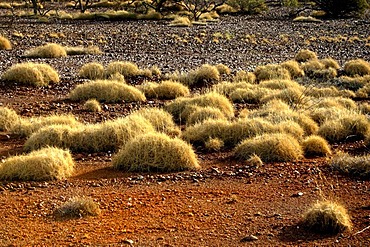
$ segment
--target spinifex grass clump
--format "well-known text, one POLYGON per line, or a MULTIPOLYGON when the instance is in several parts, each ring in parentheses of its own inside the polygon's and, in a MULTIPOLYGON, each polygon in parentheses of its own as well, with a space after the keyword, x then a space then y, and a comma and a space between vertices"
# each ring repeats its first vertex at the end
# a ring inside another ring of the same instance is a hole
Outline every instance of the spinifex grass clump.
POLYGON ((199 67, 186 73, 184 73, 176 72, 168 76, 170 79, 178 81, 190 87, 200 87, 209 84, 214 84, 220 81, 220 73, 216 66, 213 66, 208 64, 204 64, 199 67))
POLYGON ((144 93, 147 98, 168 99, 174 99, 178 97, 182 97, 187 96, 191 93, 190 92, 187 86, 186 86, 181 83, 169 80, 165 80, 167 81, 163 81, 160 83, 148 82, 143 85, 139 86, 139 89, 144 93))
POLYGON ((115 168, 130 171, 172 171, 195 170, 200 168, 195 154, 191 146, 185 142, 177 138, 173 139, 164 134, 156 133, 151 133, 138 136, 127 143, 123 149, 114 157, 112 163, 115 168))
POLYGON ((11 50, 12 48, 11 42, 5 37, 0 35, 0 50, 11 50))
POLYGON ((92 80, 100 79, 104 79, 105 75, 105 70, 103 65, 99 63, 95 62, 91 62, 93 63, 88 63, 82 66, 79 71, 78 74, 79 77, 92 80))
POLYGON ((76 88, 71 91, 68 97, 74 101, 82 101, 91 99, 95 99, 99 101, 110 102, 118 102, 122 101, 129 102, 137 101, 141 102, 146 100, 145 95, 139 90, 132 86, 130 86, 118 81, 108 80, 97 80, 78 85, 76 88))
POLYGON ((215 119, 226 120, 226 118, 224 114, 222 113, 220 109, 212 107, 202 107, 194 106, 194 110, 190 114, 186 121, 187 125, 194 125, 194 124, 203 122, 208 119, 215 119))
POLYGON ((20 118, 17 113, 13 110, 7 107, 0 107, 0 131, 8 131, 12 129, 14 125, 16 125, 20 120, 20 118))
POLYGON ((303 77, 305 75, 303 70, 300 67, 299 63, 297 61, 293 60, 291 60, 281 63, 281 66, 289 71, 291 77, 294 78, 303 77))
POLYGON ((102 52, 99 47, 95 46, 91 46, 87 47, 64 47, 65 51, 66 51, 67 55, 71 55, 71 56, 75 55, 79 55, 96 54, 102 54, 102 52))
POLYGON ((315 52, 314 52, 306 49, 302 49, 304 50, 301 50, 296 54, 295 59, 297 62, 307 62, 309 60, 313 59, 317 59, 317 56, 315 52))
POLYGON ((126 117, 108 121, 98 124, 90 124, 73 127, 66 125, 54 125, 43 128, 31 135, 24 145, 24 150, 29 151, 35 150, 47 146, 53 146, 63 148, 67 148, 74 152, 96 152, 113 151, 117 150, 123 146, 130 140, 139 134, 150 133, 155 131, 155 130, 152 124, 141 116, 133 115, 126 117))
POLYGON ((50 43, 42 46, 37 47, 33 49, 26 51, 25 54, 26 57, 37 58, 59 58, 68 56, 63 46, 54 43, 50 43))
POLYGON ((186 122, 186 120, 189 116, 191 112, 189 108, 194 106, 205 107, 211 107, 218 108, 226 116, 224 117, 230 118, 234 116, 234 111, 232 103, 224 96, 217 93, 211 92, 213 93, 209 93, 202 95, 196 96, 192 98, 181 97, 166 105, 165 109, 169 112, 174 116, 175 120, 182 121, 186 122))
POLYGON ((95 99, 90 99, 85 102, 83 106, 84 110, 91 112, 101 112, 102 110, 100 103, 95 99))
POLYGON ((89 216, 98 216, 101 212, 100 207, 99 209, 99 204, 95 202, 92 198, 88 197, 81 196, 77 196, 71 198, 66 202, 56 209, 54 213, 56 217, 61 218, 79 218, 89 216))
POLYGON ((349 155, 351 154, 343 153, 339 153, 332 158, 330 162, 332 168, 341 172, 365 178, 370 178, 370 155, 354 156, 349 155))
POLYGON ((345 63, 344 68, 345 73, 350 76, 359 76, 370 75, 370 63, 362 59, 354 59, 356 60, 351 60, 345 63))
POLYGON ((284 79, 289 80, 291 79, 290 72, 282 66, 281 65, 273 64, 269 64, 264 66, 259 66, 255 69, 254 74, 255 74, 258 81, 262 81, 276 79, 284 79))
POLYGON ((58 73, 49 65, 45 64, 41 64, 29 62, 23 63, 14 65, 7 70, 5 72, 2 76, 1 79, 8 82, 12 83, 16 83, 25 85, 42 86, 46 86, 50 83, 57 83, 60 81, 58 73))
POLYGON ((329 145, 327 141, 323 138, 319 136, 315 135, 311 135, 306 138, 302 143, 303 150, 306 157, 313 156, 326 156, 331 154, 331 150, 329 145))
POLYGON ((110 63, 109 63, 106 68, 106 75, 109 76, 118 73, 122 75, 127 78, 128 78, 140 75, 140 71, 141 72, 139 68, 135 63, 127 61, 115 61, 110 63))
POLYGON ((23 180, 27 181, 31 180, 38 181, 61 179, 71 176, 74 170, 74 163, 71 154, 67 151, 56 148, 48 147, 30 153, 26 155, 15 156, 8 158, 2 163, 0 165, 0 180, 23 180))
POLYGON ((320 201, 310 207, 303 217, 303 225, 312 231, 323 234, 336 234, 347 230, 351 230, 352 224, 350 218, 346 209, 341 205, 335 202, 326 200, 324 201, 320 201))
POLYGON ((297 160, 303 156, 303 151, 301 146, 295 138, 288 134, 280 133, 274 134, 265 134, 251 138, 245 140, 238 145, 235 149, 235 157, 239 159, 247 160, 254 154, 258 155, 264 162, 276 162, 293 161, 297 160))

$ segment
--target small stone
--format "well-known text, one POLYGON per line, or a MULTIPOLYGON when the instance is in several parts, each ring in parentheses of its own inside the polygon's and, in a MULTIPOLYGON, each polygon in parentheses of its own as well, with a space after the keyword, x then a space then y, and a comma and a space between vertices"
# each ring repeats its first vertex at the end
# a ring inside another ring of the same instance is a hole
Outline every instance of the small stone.
POLYGON ((121 242, 124 244, 133 245, 134 243, 134 241, 130 239, 126 239, 121 242))
POLYGON ((255 236, 253 235, 249 235, 241 239, 241 242, 249 242, 258 240, 259 239, 255 236))

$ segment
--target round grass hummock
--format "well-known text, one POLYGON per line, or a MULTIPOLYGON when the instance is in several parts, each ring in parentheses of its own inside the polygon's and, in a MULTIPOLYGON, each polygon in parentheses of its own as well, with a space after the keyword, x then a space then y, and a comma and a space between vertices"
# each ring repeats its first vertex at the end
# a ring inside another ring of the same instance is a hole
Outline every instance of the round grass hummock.
POLYGON ((0 131, 8 131, 13 128, 13 126, 17 124, 20 120, 20 118, 17 113, 13 110, 7 107, 0 107, 0 131))
POLYGON ((94 202, 94 200, 89 197, 78 196, 70 198, 67 202, 66 202, 56 209, 54 213, 58 218, 77 218, 89 216, 98 216, 101 212, 100 208, 98 203, 94 202))
POLYGON ((58 73, 49 65, 45 64, 39 64, 30 62, 24 63, 16 64, 11 67, 2 75, 1 79, 5 81, 13 83, 17 83, 26 85, 41 86, 45 86, 51 83, 57 83, 60 81, 58 73))
POLYGON ((329 201, 320 201, 313 205, 308 210, 305 214, 302 222, 308 229, 318 233, 327 234, 335 234, 347 230, 351 230, 352 224, 349 216, 346 209, 344 207, 337 203, 329 201))
POLYGON ((6 38, 0 35, 0 50, 11 50, 12 48, 11 42, 6 38))
POLYGON ((0 164, 0 180, 7 180, 42 181, 49 180, 62 179, 71 176, 74 170, 74 163, 71 154, 67 151, 60 149, 51 147, 48 147, 32 152, 26 155, 15 156, 7 158, 4 162, 0 164))
POLYGON ((83 106, 84 110, 91 112, 101 112, 102 110, 100 103, 95 99, 90 99, 85 102, 83 106))
POLYGON ((344 68, 345 73, 350 76, 360 76, 369 75, 370 73, 370 63, 362 59, 354 59, 356 60, 351 60, 345 63, 344 68))
POLYGON ((257 67, 254 72, 258 81, 262 81, 276 79, 283 79, 290 80, 291 78, 290 72, 282 66, 281 65, 273 64, 267 64, 269 65, 259 66, 257 67))
POLYGON ((25 52, 25 56, 27 57, 36 58, 58 58, 65 57, 68 55, 67 54, 64 47, 58 44, 52 43, 34 48, 25 52))
POLYGON ((174 99, 178 97, 182 97, 187 96, 191 93, 187 87, 181 83, 169 80, 165 80, 167 81, 163 81, 160 83, 151 83, 151 82, 141 85, 139 88, 145 95, 147 98, 168 99, 174 99))
POLYGON ((309 60, 313 59, 317 59, 317 57, 316 53, 307 49, 303 49, 301 50, 296 54, 295 59, 298 62, 307 62, 309 60))
POLYGON ((109 63, 106 68, 106 75, 109 76, 118 73, 128 78, 135 76, 140 75, 140 70, 136 64, 132 62, 124 61, 114 61, 110 63, 109 63))
POLYGON ((117 155, 113 159, 112 163, 115 168, 130 171, 171 171, 194 170, 200 168, 195 154, 191 146, 185 142, 177 138, 173 139, 164 134, 158 133, 151 133, 138 136, 127 143, 123 149, 119 151, 117 155))
POLYGON ((331 154, 331 150, 329 145, 327 141, 323 138, 320 136, 314 135, 310 135, 312 136, 308 136, 302 143, 302 145, 304 152, 305 156, 326 156, 331 154))
POLYGON ((279 133, 275 134, 265 134, 251 138, 245 140, 241 143, 235 148, 235 154, 236 158, 245 160, 249 159, 252 155, 256 154, 265 162, 282 162, 293 161, 297 160, 303 156, 303 152, 302 148, 297 140, 288 134, 282 134, 279 133))
POLYGON ((99 63, 95 62, 91 62, 93 63, 88 63, 83 65, 80 69, 78 73, 78 76, 82 78, 93 80, 99 79, 103 79, 105 75, 105 70, 103 65, 99 63))
POLYGON ((139 90, 132 86, 130 86, 118 81, 108 80, 97 80, 78 85, 69 93, 69 98, 74 101, 82 101, 91 99, 95 99, 99 101, 110 102, 121 102, 119 101, 132 102, 137 101, 141 102, 146 100, 145 95, 139 90))

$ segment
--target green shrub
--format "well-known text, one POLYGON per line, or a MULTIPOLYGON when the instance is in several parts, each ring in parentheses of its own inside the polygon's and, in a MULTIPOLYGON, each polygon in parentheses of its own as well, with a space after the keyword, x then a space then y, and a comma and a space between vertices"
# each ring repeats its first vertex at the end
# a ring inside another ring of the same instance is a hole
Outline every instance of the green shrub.
POLYGON ((118 81, 106 80, 97 80, 75 86, 77 87, 71 91, 68 96, 71 100, 76 101, 82 101, 91 99, 95 99, 99 101, 112 102, 118 102, 122 101, 129 102, 137 101, 141 102, 146 100, 145 95, 139 90, 132 86, 130 86, 118 81))
POLYGON ((59 58, 68 56, 63 46, 54 43, 50 43, 39 47, 33 48, 35 49, 28 50, 25 52, 25 56, 27 57, 34 58, 59 58))
POLYGON ((354 59, 356 60, 351 60, 345 63, 344 68, 345 73, 350 76, 359 76, 370 75, 370 63, 362 59, 354 59))
POLYGON ((273 64, 267 64, 269 65, 259 66, 257 67, 254 72, 258 81, 262 81, 276 79, 284 79, 289 80, 291 79, 290 72, 282 66, 281 65, 273 64))
POLYGON ((57 83, 60 81, 58 73, 49 65, 45 64, 40 64, 29 62, 26 63, 16 64, 11 67, 7 70, 5 72, 2 76, 2 80, 13 83, 17 83, 25 85, 41 86, 45 86, 51 83, 57 83))
POLYGON ((131 171, 172 171, 195 170, 200 168, 195 154, 190 145, 179 139, 172 139, 165 134, 155 133, 151 133, 142 135, 141 135, 128 142, 122 150, 113 158, 112 163, 115 168, 131 171))
POLYGON ((293 161, 297 160, 303 156, 302 148, 297 140, 288 134, 282 134, 278 133, 276 134, 266 134, 247 139, 240 143, 235 149, 235 156, 236 158, 245 160, 249 159, 252 155, 256 154, 261 158, 263 162, 282 162, 293 161))
POLYGON ((330 162, 332 168, 336 170, 340 171, 344 173, 365 178, 370 178, 370 155, 354 156, 352 156, 346 153, 339 153, 332 158, 330 162))
POLYGON ((154 83, 150 82, 140 86, 139 89, 144 93, 147 98, 168 99, 174 99, 178 97, 182 97, 187 96, 190 94, 189 88, 184 85, 178 82, 167 80, 168 81, 163 81, 160 83, 154 83))
POLYGON ((94 62, 90 63, 88 63, 82 66, 79 71, 78 74, 79 77, 92 80, 101 79, 103 79, 105 75, 105 72, 104 67, 102 64, 94 62))
POLYGON ((308 229, 321 234, 334 234, 348 230, 352 230, 352 224, 350 218, 346 209, 338 203, 330 201, 320 201, 315 204, 311 206, 303 216, 303 225, 308 228, 308 229))
POLYGON ((10 43, 9 39, 5 38, 5 37, 0 35, 0 50, 11 50, 12 48, 11 41, 10 43))
POLYGON ((7 107, 1 107, 0 105, 0 131, 8 131, 12 129, 14 125, 16 125, 20 120, 20 118, 17 113, 13 110, 7 107))
POLYGON ((39 181, 61 179, 71 176, 74 170, 74 163, 71 154, 67 151, 51 147, 47 147, 30 153, 26 155, 15 156, 7 158, 4 162, 0 164, 0 180, 23 180, 27 181, 32 180, 39 181))
POLYGON ((59 218, 79 218, 89 216, 98 216, 101 212, 100 207, 99 209, 99 204, 95 202, 92 198, 88 197, 86 197, 77 196, 71 198, 55 210, 54 215, 59 218))
POLYGON ((314 3, 329 16, 332 17, 341 17, 345 16, 362 14, 366 9, 368 6, 368 4, 366 0, 313 0, 314 3))
POLYGON ((306 157, 313 156, 326 156, 331 154, 331 150, 329 145, 325 139, 319 136, 315 135, 311 135, 306 138, 302 143, 303 150, 306 157))

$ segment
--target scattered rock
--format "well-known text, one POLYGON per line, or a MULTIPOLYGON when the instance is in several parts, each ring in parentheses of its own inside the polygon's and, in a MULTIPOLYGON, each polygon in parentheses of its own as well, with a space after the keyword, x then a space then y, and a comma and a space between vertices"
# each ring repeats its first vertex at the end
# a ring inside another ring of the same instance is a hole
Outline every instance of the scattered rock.
POLYGON ((249 235, 245 237, 240 240, 240 242, 250 242, 258 240, 258 237, 257 237, 253 235, 249 235))

